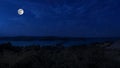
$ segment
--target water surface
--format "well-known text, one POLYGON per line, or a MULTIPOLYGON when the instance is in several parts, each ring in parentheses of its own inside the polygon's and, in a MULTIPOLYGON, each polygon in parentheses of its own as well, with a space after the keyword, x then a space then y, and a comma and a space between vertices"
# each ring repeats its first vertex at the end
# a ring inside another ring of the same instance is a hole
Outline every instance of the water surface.
POLYGON ((50 46, 48 45, 52 46, 56 45, 61 44, 65 46, 79 45, 87 44, 99 42, 113 41, 119 40, 117 39, 105 39, 97 38, 99 39, 88 38, 90 39, 82 40, 72 40, 66 41, 62 40, 58 40, 54 41, 56 40, 52 41, 46 41, 48 40, 44 41, 46 40, 42 41, 43 40, 39 41, 36 40, 32 41, 17 41, 5 40, 1 40, 0 43, 1 44, 9 42, 13 45, 16 46, 24 46, 35 45, 46 46, 50 46))

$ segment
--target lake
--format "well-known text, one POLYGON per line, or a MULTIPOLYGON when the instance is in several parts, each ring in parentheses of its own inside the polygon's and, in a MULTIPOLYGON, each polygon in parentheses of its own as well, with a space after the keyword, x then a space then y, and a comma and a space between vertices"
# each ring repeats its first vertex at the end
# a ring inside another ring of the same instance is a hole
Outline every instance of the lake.
POLYGON ((48 40, 44 41, 46 40, 42 41, 43 40, 39 41, 38 40, 30 41, 17 41, 5 40, 1 40, 0 43, 1 44, 9 42, 13 45, 16 46, 25 46, 34 45, 47 46, 56 45, 62 43, 62 45, 66 46, 79 45, 87 44, 99 42, 111 41, 115 41, 119 39, 109 39, 95 38, 88 38, 90 39, 82 40, 70 40, 65 42, 62 40, 46 41, 48 40))

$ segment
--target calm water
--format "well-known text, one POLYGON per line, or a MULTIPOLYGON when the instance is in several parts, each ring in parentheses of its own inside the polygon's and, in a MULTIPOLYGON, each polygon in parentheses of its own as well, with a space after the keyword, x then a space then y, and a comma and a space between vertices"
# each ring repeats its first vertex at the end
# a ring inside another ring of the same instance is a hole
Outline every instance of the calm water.
MULTIPOLYGON (((64 42, 62 40, 52 41, 17 41, 3 40, 5 41, 0 41, 0 44, 10 42, 13 44, 11 45, 18 46, 23 46, 36 45, 47 46, 51 45, 49 46, 54 45, 64 42)), ((65 43, 62 44, 65 46, 77 45, 88 44, 98 42, 112 41, 119 40, 117 39, 88 39, 86 40, 78 40, 74 41, 76 40, 72 41, 74 40, 70 41, 66 41, 65 43)))

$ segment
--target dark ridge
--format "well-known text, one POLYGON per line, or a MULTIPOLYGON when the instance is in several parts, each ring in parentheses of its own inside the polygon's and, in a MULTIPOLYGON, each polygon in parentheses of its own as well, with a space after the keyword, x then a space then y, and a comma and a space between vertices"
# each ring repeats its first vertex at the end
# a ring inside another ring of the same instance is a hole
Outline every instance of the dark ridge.
POLYGON ((59 37, 51 36, 47 36, 43 37, 42 35, 42 37, 36 36, 17 36, 15 37, 0 37, 0 40, 8 40, 21 41, 19 40, 23 41, 27 41, 40 40, 47 40, 51 41, 56 40, 85 40, 85 38, 81 38, 73 37, 59 37))
MULTIPOLYGON (((15 36, 13 37, 0 37, 0 40, 6 40, 19 41, 29 41, 40 40, 45 41, 43 40, 47 41, 46 40, 50 41, 59 40, 72 41, 76 40, 74 41, 79 40, 80 40, 84 41, 90 39, 91 39, 91 37, 85 37, 87 38, 83 37, 85 38, 81 37, 64 37, 50 36, 41 36, 43 37, 37 36, 15 36)), ((95 37, 95 38, 93 36, 92 39, 110 39, 113 40, 111 39, 115 40, 116 38, 116 40, 120 39, 120 38, 112 37, 97 37, 99 38, 95 37)))

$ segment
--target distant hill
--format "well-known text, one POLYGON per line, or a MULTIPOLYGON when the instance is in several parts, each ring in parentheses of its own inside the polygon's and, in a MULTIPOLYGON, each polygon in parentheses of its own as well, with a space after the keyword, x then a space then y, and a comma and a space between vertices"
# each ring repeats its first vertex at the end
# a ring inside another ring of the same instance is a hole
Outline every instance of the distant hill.
POLYGON ((21 41, 26 41, 39 40, 50 40, 48 41, 53 40, 85 40, 85 38, 81 38, 73 37, 62 37, 48 36, 43 37, 35 36, 18 36, 14 37, 0 37, 0 40, 11 40, 18 41, 23 40, 21 41))

